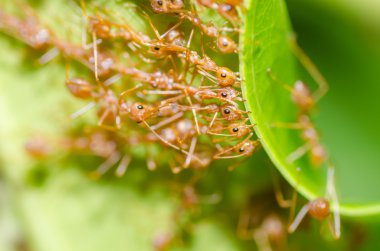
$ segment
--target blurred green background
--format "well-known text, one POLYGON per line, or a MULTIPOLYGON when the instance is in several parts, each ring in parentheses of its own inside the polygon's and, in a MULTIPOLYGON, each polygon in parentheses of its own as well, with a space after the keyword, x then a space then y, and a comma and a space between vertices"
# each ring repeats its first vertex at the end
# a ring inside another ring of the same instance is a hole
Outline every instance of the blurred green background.
MULTIPOLYGON (((164 170, 149 173, 144 162, 135 161, 125 177, 117 179, 111 175, 97 181, 91 180, 82 166, 86 164, 89 170, 99 164, 99 159, 80 160, 74 156, 61 156, 41 162, 34 161, 25 154, 23 146, 27 138, 36 133, 54 135, 70 125, 66 115, 79 106, 67 94, 63 84, 65 65, 56 63, 38 67, 34 61, 39 57, 22 44, 0 34, 0 123, 0 161, 1 171, 0 194, 0 250, 74 251, 97 250, 152 250, 152 241, 157 235, 175 232, 179 224, 173 221, 173 214, 181 203, 181 194, 176 186, 186 179, 186 174, 176 176, 164 170)), ((357 1, 287 0, 290 16, 301 45, 316 63, 331 84, 331 91, 321 103, 318 124, 323 133, 323 138, 339 168, 344 168, 344 172, 337 170, 338 185, 346 189, 338 191, 354 202, 377 203, 380 199, 380 191, 377 180, 380 176, 380 151, 378 123, 380 108, 380 21, 377 11, 380 7, 376 0, 357 1)), ((184 235, 184 243, 178 243, 172 250, 257 250, 257 244, 252 240, 246 242, 236 237, 236 228, 240 213, 250 204, 258 208, 269 205, 269 210, 278 213, 286 223, 288 211, 276 208, 272 193, 271 170, 275 169, 262 151, 232 173, 216 166, 204 175, 196 190, 203 196, 216 195, 223 199, 217 204, 203 203, 198 211, 184 217, 187 230, 184 235)), ((343 218, 343 237, 338 241, 332 240, 326 225, 311 221, 295 234, 287 237, 287 250, 380 250, 380 223, 377 216, 353 219, 343 218)), ((43 6, 43 1, 37 1, 37 6, 43 6)))

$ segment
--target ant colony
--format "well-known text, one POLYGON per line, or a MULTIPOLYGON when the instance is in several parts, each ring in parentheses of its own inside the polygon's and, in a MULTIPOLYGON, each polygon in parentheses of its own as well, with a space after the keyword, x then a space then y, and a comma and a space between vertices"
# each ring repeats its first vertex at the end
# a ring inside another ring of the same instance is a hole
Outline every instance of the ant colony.
MULTIPOLYGON (((47 142, 40 138, 32 138, 26 145, 28 152, 35 157, 41 158, 58 149, 92 155, 102 158, 103 162, 92 174, 98 178, 113 169, 116 176, 123 176, 131 160, 135 146, 144 146, 148 170, 158 169, 163 159, 169 163, 173 173, 178 173, 186 169, 206 170, 213 161, 234 159, 227 166, 233 169, 259 149, 260 143, 253 130, 255 125, 250 123, 249 116, 250 111, 246 111, 241 91, 242 80, 238 70, 240 12, 245 12, 242 0, 228 0, 224 1, 208 0, 185 1, 181 0, 146 0, 144 4, 124 4, 122 8, 131 9, 141 17, 139 22, 144 22, 145 28, 135 27, 126 16, 101 6, 87 6, 83 0, 70 3, 81 24, 81 42, 73 42, 68 39, 62 39, 54 30, 41 20, 30 6, 18 2, 20 13, 12 15, 0 10, 0 31, 17 38, 43 54, 38 61, 42 64, 46 64, 58 56, 62 57, 66 65, 66 75, 65 84, 70 95, 83 102, 83 108, 72 112, 71 119, 76 119, 93 110, 98 118, 96 124, 54 142, 47 142), (210 11, 219 15, 222 23, 201 20, 203 11, 210 11), (79 69, 90 74, 75 76, 79 69), (229 58, 223 61, 230 65, 220 65, 224 56, 229 58)), ((298 81, 292 86, 281 81, 280 77, 268 67, 268 81, 288 91, 291 99, 298 110, 297 121, 285 122, 273 121, 276 129, 298 129, 305 144, 289 154, 287 161, 293 163, 307 153, 312 164, 317 167, 329 161, 327 153, 320 141, 320 136, 310 117, 311 110, 328 89, 325 81, 300 49, 295 46, 295 54, 320 84, 319 89, 314 94, 304 82, 298 81)), ((331 174, 328 179, 328 197, 307 203, 288 227, 289 232, 294 232, 306 214, 318 219, 333 219, 334 237, 340 237, 339 212, 335 211, 332 218, 329 200, 337 201, 331 174)), ((243 214, 238 232, 245 238, 259 239, 272 237, 282 243, 284 223, 277 215, 267 215, 267 220, 252 229, 249 214, 243 214), (277 230, 274 226, 278 225, 282 228, 277 230)), ((164 246, 172 239, 159 238, 158 243, 164 246)), ((186 194, 192 195, 193 187, 188 185, 186 194)))
MULTIPOLYGON (((1 29, 7 33, 23 41, 35 49, 45 52, 40 59, 40 63, 47 63, 60 54, 66 63, 66 87, 72 96, 85 102, 82 108, 72 113, 71 118, 76 119, 96 108, 97 125, 84 134, 87 142, 97 139, 97 149, 92 149, 90 142, 82 150, 104 158, 104 162, 95 173, 100 176, 114 166, 118 175, 127 169, 133 145, 155 145, 166 148, 167 158, 172 160, 171 166, 174 174, 186 169, 205 169, 216 159, 238 159, 230 168, 251 155, 259 148, 259 141, 254 137, 253 126, 249 123, 248 114, 245 110, 240 90, 241 80, 239 73, 230 67, 237 67, 238 57, 238 40, 240 19, 238 13, 241 2, 222 3, 211 1, 200 1, 186 4, 181 0, 153 0, 141 5, 123 4, 124 9, 132 8, 145 21, 146 33, 129 23, 125 16, 109 9, 98 6, 87 6, 84 0, 74 4, 77 14, 82 20, 82 42, 76 43, 61 38, 46 24, 42 22, 30 6, 19 4, 23 14, 18 18, 0 11, 1 29), (206 7, 220 14, 223 23, 230 23, 219 28, 215 23, 202 21, 199 11, 205 11, 206 7), (235 65, 220 65, 208 55, 216 52, 221 55, 229 54, 236 58, 235 65), (76 77, 72 65, 78 64, 90 73, 83 77, 76 77), (168 23, 155 22, 153 18, 167 15, 168 23), (100 143, 109 140, 114 141, 114 148, 108 148, 108 144, 100 143), (116 163, 120 163, 121 167, 116 167, 116 163)), ((57 147, 77 151, 77 146, 71 142, 79 140, 70 137, 57 143, 57 147)), ((159 166, 153 153, 147 153, 148 168, 152 170, 159 166)), ((28 148, 36 157, 39 150, 31 147, 44 147, 29 141, 28 148)))

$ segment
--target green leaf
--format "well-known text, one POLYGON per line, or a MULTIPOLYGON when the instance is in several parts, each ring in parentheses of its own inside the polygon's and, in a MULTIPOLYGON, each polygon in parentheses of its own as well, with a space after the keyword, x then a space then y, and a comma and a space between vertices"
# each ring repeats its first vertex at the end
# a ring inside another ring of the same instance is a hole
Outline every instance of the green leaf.
MULTIPOLYGON (((275 122, 286 122, 291 123, 296 121, 297 109, 291 100, 289 92, 268 77, 267 69, 271 68, 276 77, 283 82, 291 84, 300 79, 310 80, 292 52, 290 38, 292 34, 292 29, 288 17, 286 5, 283 0, 253 0, 248 2, 248 9, 245 19, 245 27, 242 36, 241 70, 245 80, 244 89, 248 109, 252 112, 251 121, 257 124, 256 131, 270 157, 284 177, 303 195, 309 199, 325 196, 327 166, 316 168, 312 166, 306 156, 292 163, 287 163, 286 158, 299 147, 304 144, 298 131, 272 127, 275 122), (297 172, 297 167, 301 167, 301 173, 297 172)), ((380 196, 374 179, 378 176, 375 171, 378 161, 371 161, 378 155, 373 153, 377 148, 369 136, 374 130, 363 127, 363 119, 369 123, 370 115, 359 111, 352 100, 353 93, 342 102, 342 92, 348 91, 345 87, 352 77, 345 72, 346 82, 337 81, 321 105, 320 115, 317 116, 318 127, 322 128, 322 142, 326 145, 337 168, 337 188, 342 214, 354 216, 373 214, 380 212, 380 196), (359 165, 357 155, 359 151, 365 161, 366 165, 359 165), (367 150, 360 151, 355 146, 357 142, 367 150), (353 142, 349 139, 354 135, 363 135, 353 142), (344 102, 348 103, 349 98, 351 106, 344 106, 344 102), (365 183, 366 179, 372 183, 365 183)), ((341 26, 334 26, 338 18, 321 21, 324 25, 319 29, 327 34, 335 34, 331 41, 337 41, 336 46, 329 51, 321 49, 318 53, 319 58, 324 58, 325 69, 331 71, 342 71, 340 63, 345 63, 349 68, 349 63, 363 57, 358 55, 363 52, 373 60, 374 64, 378 66, 379 59, 377 50, 373 50, 371 55, 368 51, 368 43, 361 39, 359 33, 351 32, 347 26, 342 32, 341 26), (331 55, 336 56, 337 51, 342 52, 340 60, 335 60, 336 64, 331 64, 331 55), (347 41, 351 41, 344 49, 340 48, 339 40, 343 44, 347 41), (357 53, 353 55, 352 50, 355 46, 357 53)), ((373 105, 374 94, 377 90, 373 84, 367 91, 360 87, 361 101, 371 100, 373 105)), ((320 19, 322 10, 313 12, 314 8, 304 9, 299 11, 311 19, 320 19)), ((363 70, 358 72, 374 76, 370 66, 366 69, 368 64, 364 60, 356 65, 363 70)), ((314 35, 314 27, 308 27, 303 23, 303 31, 314 35)), ((321 44, 318 36, 314 36, 310 44, 321 44)), ((332 12, 332 16, 338 12, 332 12)))

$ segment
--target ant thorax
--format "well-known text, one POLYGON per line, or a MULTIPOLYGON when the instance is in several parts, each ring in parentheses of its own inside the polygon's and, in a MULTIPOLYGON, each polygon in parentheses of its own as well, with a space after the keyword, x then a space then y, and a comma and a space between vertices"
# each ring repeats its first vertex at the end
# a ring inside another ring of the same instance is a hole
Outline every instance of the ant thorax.
POLYGON ((311 109, 314 105, 314 100, 312 96, 312 94, 309 88, 305 83, 301 81, 297 81, 294 86, 293 89, 292 94, 292 98, 295 104, 296 104, 303 110, 307 111, 311 109))

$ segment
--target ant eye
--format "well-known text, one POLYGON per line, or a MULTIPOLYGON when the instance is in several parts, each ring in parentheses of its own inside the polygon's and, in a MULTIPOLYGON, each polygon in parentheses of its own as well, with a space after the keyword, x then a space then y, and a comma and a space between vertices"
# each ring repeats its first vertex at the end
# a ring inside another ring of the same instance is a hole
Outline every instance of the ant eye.
POLYGON ((159 51, 161 49, 158 47, 154 47, 154 50, 159 51))
POLYGON ((224 92, 220 94, 222 95, 221 96, 225 98, 228 97, 228 94, 224 92))
POLYGON ((226 114, 230 114, 231 113, 230 109, 226 108, 225 110, 224 108, 224 113, 226 114))
POLYGON ((139 105, 136 107, 140 110, 144 109, 145 108, 141 105, 139 105))
POLYGON ((235 127, 234 129, 233 127, 233 132, 238 132, 239 130, 239 129, 235 127))
POLYGON ((164 3, 160 0, 158 0, 157 3, 158 5, 162 6, 163 4, 164 3))
POLYGON ((225 73, 221 73, 221 75, 219 75, 223 78, 226 78, 227 76, 227 74, 225 73))
POLYGON ((240 151, 241 153, 245 151, 245 149, 243 147, 239 149, 239 153, 240 151))

